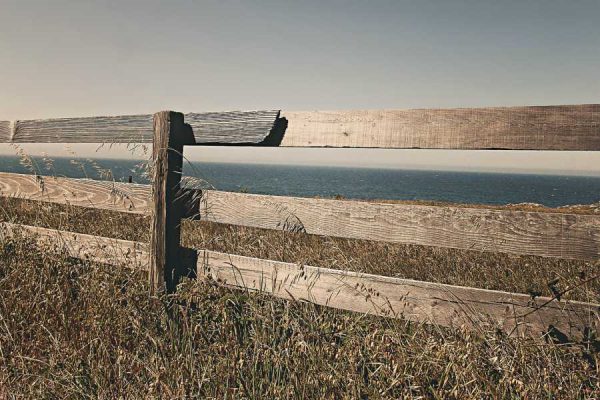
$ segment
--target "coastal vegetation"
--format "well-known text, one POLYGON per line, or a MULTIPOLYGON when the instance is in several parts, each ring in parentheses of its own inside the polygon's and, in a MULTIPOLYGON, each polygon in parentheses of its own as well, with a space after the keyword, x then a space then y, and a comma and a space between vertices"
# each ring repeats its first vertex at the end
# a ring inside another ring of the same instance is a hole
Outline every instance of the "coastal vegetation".
MULTIPOLYGON (((358 314, 221 287, 209 280, 185 280, 175 295, 148 297, 147 277, 141 272, 72 259, 59 252, 37 250, 28 237, 0 241, 0 398, 128 398, 151 397, 174 398, 515 398, 595 398, 600 394, 598 341, 566 345, 550 338, 546 342, 508 337, 497 331, 454 329, 358 314)), ((587 278, 600 274, 600 263, 342 239, 191 221, 185 221, 182 233, 183 245, 290 262, 461 285, 550 296, 555 288, 575 287, 565 298, 600 303, 600 283, 587 278)), ((143 216, 2 198, 0 202, 1 220, 131 240, 148 241, 149 219, 143 216)))

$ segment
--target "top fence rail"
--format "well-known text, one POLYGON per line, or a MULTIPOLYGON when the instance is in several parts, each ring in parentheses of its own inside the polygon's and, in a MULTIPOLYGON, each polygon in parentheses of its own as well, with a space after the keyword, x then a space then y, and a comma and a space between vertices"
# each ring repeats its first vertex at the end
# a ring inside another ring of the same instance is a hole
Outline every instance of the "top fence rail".
MULTIPOLYGON (((152 143, 154 131, 153 124, 153 114, 146 115, 110 116, 101 117, 67 118, 38 120, 0 121, 0 142, 7 143, 119 143, 152 143)), ((243 111, 200 113, 192 113, 184 114, 185 122, 192 128, 196 144, 216 144, 245 145, 260 144, 267 139, 279 116, 279 110, 270 110, 266 111, 243 111)))
MULTIPOLYGON (((335 111, 246 111, 185 114, 185 121, 193 130, 195 141, 197 145, 254 145, 292 147, 396 148, 447 149, 565 150, 578 151, 600 151, 600 104, 577 105, 442 109, 335 111)), ((0 143, 29 143, 60 142, 67 143, 97 143, 152 142, 152 116, 148 115, 19 121, 0 121, 0 143)))

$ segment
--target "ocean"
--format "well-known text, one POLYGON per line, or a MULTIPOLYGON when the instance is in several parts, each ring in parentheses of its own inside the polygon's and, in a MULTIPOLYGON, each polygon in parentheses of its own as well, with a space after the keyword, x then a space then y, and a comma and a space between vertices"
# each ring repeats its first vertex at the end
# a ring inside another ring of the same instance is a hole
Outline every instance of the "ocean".
MULTIPOLYGON (((187 163, 184 168, 184 176, 199 178, 204 181, 204 186, 227 191, 307 197, 318 196, 328 198, 339 196, 351 199, 429 200, 437 201, 501 205, 529 202, 554 207, 566 205, 595 203, 600 201, 600 177, 489 173, 409 170, 300 166, 210 163, 187 163)), ((65 158, 54 158, 52 165, 46 165, 42 159, 34 158, 39 174, 96 179, 101 178, 93 164, 112 171, 115 180, 126 181, 130 175, 135 183, 149 183, 137 165, 140 161, 107 159, 81 160, 76 164, 65 158)), ((21 165, 16 156, 0 156, 0 172, 29 173, 28 169, 21 165)))

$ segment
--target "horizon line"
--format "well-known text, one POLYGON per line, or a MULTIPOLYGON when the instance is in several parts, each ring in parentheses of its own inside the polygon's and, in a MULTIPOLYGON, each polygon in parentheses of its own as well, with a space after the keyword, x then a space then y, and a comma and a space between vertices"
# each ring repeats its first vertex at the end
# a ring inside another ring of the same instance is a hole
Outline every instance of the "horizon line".
MULTIPOLYGON (((332 168, 355 169, 386 170, 414 171, 431 172, 453 172, 472 173, 495 174, 524 175, 572 176, 575 177, 587 177, 600 178, 600 171, 586 170, 542 169, 494 168, 466 168, 447 166, 449 167, 408 165, 397 166, 385 165, 351 165, 311 163, 276 162, 254 161, 224 161, 202 160, 186 160, 184 157, 184 165, 193 163, 210 164, 247 165, 293 167, 332 168)), ((135 162, 146 160, 143 158, 130 158, 105 156, 99 157, 90 157, 82 156, 78 157, 66 156, 54 156, 50 159, 82 159, 124 161, 130 161, 135 162)), ((17 154, 4 154, 0 153, 0 157, 19 158, 17 154)), ((30 157, 41 158, 44 156, 38 155, 30 155, 30 157)))

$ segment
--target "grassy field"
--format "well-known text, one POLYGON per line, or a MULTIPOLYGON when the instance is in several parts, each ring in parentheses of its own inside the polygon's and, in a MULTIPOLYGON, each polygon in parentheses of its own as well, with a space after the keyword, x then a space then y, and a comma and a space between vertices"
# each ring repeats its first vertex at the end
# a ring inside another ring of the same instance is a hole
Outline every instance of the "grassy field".
MULTIPOLYGON (((600 398, 600 355, 593 345, 565 345, 507 338, 496 331, 476 333, 361 315, 222 288, 209 281, 185 281, 175 297, 149 298, 145 275, 140 273, 70 259, 59 253, 37 251, 24 237, 0 241, 0 398, 329 398, 334 399, 375 398, 600 398)), ((576 286, 586 278, 600 273, 600 264, 582 262, 330 238, 187 221, 183 229, 183 245, 285 261, 468 286, 549 295, 548 282, 558 279, 558 287, 576 286)), ((147 240, 150 222, 144 217, 86 209, 0 199, 0 220, 35 225, 132 240, 147 240)), ((567 298, 600 303, 600 282, 596 280, 566 294, 567 298)))

